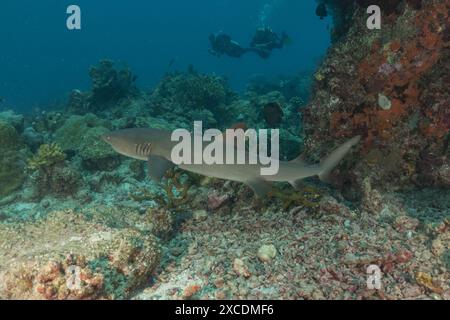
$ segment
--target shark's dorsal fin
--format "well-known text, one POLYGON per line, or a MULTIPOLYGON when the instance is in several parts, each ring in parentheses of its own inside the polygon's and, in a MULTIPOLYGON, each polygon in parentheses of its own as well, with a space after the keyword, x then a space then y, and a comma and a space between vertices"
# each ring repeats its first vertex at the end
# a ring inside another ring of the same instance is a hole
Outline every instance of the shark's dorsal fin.
POLYGON ((257 196, 257 197, 261 198, 267 195, 267 193, 271 191, 272 187, 271 183, 261 178, 254 178, 254 179, 246 181, 245 183, 252 189, 257 196))
POLYGON ((174 164, 165 158, 160 156, 153 155, 149 155, 148 160, 148 173, 151 178, 157 181, 158 181, 165 175, 166 171, 173 167, 175 165, 174 164))

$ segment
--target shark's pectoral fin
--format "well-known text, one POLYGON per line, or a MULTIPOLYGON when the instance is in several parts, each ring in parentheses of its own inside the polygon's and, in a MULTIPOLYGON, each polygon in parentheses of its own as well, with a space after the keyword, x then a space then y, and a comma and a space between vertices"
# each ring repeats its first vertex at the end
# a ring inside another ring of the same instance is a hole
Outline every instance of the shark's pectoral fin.
POLYGON ((300 189, 302 185, 302 180, 304 179, 297 179, 299 180, 289 181, 289 182, 294 189, 298 190, 300 189))
POLYGON ((148 158, 148 173, 151 178, 157 181, 159 181, 170 168, 174 167, 174 164, 168 160, 163 157, 159 156, 150 155, 148 158))
POLYGON ((253 190, 257 197, 264 197, 269 192, 272 190, 272 185, 267 181, 261 178, 254 178, 254 179, 246 181, 245 183, 253 190))

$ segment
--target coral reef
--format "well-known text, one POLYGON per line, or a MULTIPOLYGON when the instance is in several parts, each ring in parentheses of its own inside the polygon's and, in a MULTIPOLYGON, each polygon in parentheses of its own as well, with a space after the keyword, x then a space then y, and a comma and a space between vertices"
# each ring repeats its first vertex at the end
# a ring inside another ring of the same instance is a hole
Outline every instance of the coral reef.
POLYGON ((269 79, 254 77, 243 94, 234 93, 222 77, 198 73, 191 66, 187 72, 167 73, 152 92, 140 92, 135 85, 136 78, 127 68, 119 69, 108 59, 91 68, 92 89, 88 91, 73 90, 65 110, 41 111, 23 116, 10 111, 0 113, 0 299, 413 299, 450 299, 450 238, 449 91, 449 60, 448 0, 410 0, 378 1, 383 10, 383 30, 368 30, 365 26, 367 1, 319 0, 325 2, 334 19, 333 45, 317 71, 269 79), (192 120, 203 120, 205 128, 280 128, 281 159, 290 160, 304 152, 305 162, 316 163, 341 141, 356 135, 362 135, 361 142, 334 171, 334 186, 322 183, 316 178, 306 179, 294 189, 286 183, 275 183, 265 199, 253 198, 252 190, 243 184, 189 174, 178 168, 168 171, 160 182, 146 177, 146 163, 120 156, 101 140, 101 136, 110 130, 139 127, 192 129, 192 120), (367 287, 367 267, 374 264, 382 270, 382 289, 373 291, 367 287))
POLYGON ((126 298, 138 287, 149 279, 152 271, 158 263, 160 252, 157 240, 149 235, 144 236, 140 233, 131 229, 113 229, 88 221, 80 215, 72 211, 51 213, 45 220, 31 224, 12 224, 0 225, 1 233, 0 245, 2 253, 0 257, 0 297, 4 299, 75 299, 126 298))
POLYGON ((115 63, 111 60, 106 59, 101 61, 96 65, 90 67, 89 74, 92 84, 90 91, 84 92, 77 89, 73 90, 70 94, 67 106, 68 111, 75 114, 96 113, 100 113, 108 109, 110 109, 123 102, 139 96, 139 91, 135 84, 137 77, 132 73, 130 69, 126 67, 120 68, 116 68, 115 63))
POLYGON ((8 123, 0 119, 0 193, 0 197, 7 196, 21 186, 24 180, 24 170, 23 155, 20 151, 23 145, 20 136, 14 127, 8 123))
POLYGON ((288 100, 295 98, 299 99, 304 105, 309 100, 310 94, 310 90, 312 83, 312 72, 302 72, 296 75, 287 77, 268 78, 260 75, 253 76, 249 81, 247 88, 247 92, 253 92, 259 95, 265 95, 271 92, 278 91, 288 100))
POLYGON ((225 80, 219 77, 201 74, 191 70, 190 72, 182 73, 169 74, 165 76, 150 96, 149 107, 153 115, 158 116, 164 114, 167 116, 171 114, 173 118, 179 120, 185 118, 187 123, 190 124, 195 120, 203 120, 206 126, 223 125, 231 121, 235 121, 236 114, 231 110, 226 107, 235 99, 235 95, 227 85, 225 80))
POLYGON ((7 110, 9 111, 0 112, 0 121, 6 122, 7 123, 14 127, 19 134, 24 130, 24 126, 25 120, 23 115, 19 114, 16 113, 11 110, 7 110))
POLYGON ((447 14, 450 6, 444 1, 425 1, 419 11, 412 1, 397 1, 384 20, 382 32, 365 29, 363 9, 357 8, 349 29, 344 38, 335 45, 317 73, 314 96, 304 113, 307 149, 318 159, 328 142, 340 137, 363 135, 364 140, 353 160, 342 165, 340 177, 346 187, 353 188, 353 192, 359 192, 364 177, 371 177, 374 188, 394 189, 431 185, 448 187, 448 134, 450 127, 448 108, 448 91, 445 87, 448 79, 449 58, 447 14))
POLYGON ((128 68, 117 70, 114 66, 114 62, 110 60, 101 60, 99 64, 90 68, 89 72, 92 82, 92 94, 90 98, 92 104, 95 104, 97 108, 100 106, 110 103, 116 103, 122 99, 129 97, 136 93, 136 89, 134 85, 136 78, 128 68))
POLYGON ((34 171, 38 171, 49 172, 54 166, 59 164, 65 160, 66 156, 62 151, 58 145, 54 144, 42 144, 37 153, 29 160, 28 165, 29 169, 34 171))
MULTIPOLYGON (((182 229, 168 245, 168 256, 158 272, 154 283, 135 297, 139 299, 351 299, 448 299, 450 294, 449 280, 450 276, 445 260, 445 247, 448 243, 448 227, 443 220, 433 228, 435 234, 426 234, 421 231, 435 225, 429 221, 419 223, 406 212, 417 208, 413 202, 418 193, 406 196, 403 204, 392 198, 385 198, 382 212, 376 214, 349 207, 331 196, 323 197, 320 201, 321 215, 312 215, 308 207, 300 204, 298 208, 287 212, 272 204, 266 209, 255 214, 254 210, 238 204, 233 207, 231 215, 213 211, 203 220, 190 219, 184 222, 182 229), (382 269, 382 290, 367 289, 367 265, 376 264, 382 269), (195 292, 187 298, 185 292, 196 286, 195 292), (431 240, 435 240, 437 251, 430 246, 431 240), (397 219, 399 223, 393 224, 391 219, 397 219)), ((242 192, 236 191, 238 197, 247 197, 242 192)), ((424 194, 431 201, 437 200, 424 194)))
POLYGON ((106 144, 102 141, 101 136, 109 131, 110 123, 105 120, 101 120, 93 114, 89 113, 83 116, 75 115, 68 118, 65 122, 55 133, 55 140, 65 152, 75 153, 75 155, 81 159, 84 168, 92 170, 111 170, 117 167, 120 163, 118 155, 106 144))
POLYGON ((65 165, 64 161, 66 156, 58 145, 54 144, 42 144, 38 151, 28 162, 28 168, 36 174, 32 177, 33 181, 35 196, 39 198, 47 194, 52 194, 62 196, 67 196, 76 194, 78 188, 81 184, 81 176, 72 168, 65 165))

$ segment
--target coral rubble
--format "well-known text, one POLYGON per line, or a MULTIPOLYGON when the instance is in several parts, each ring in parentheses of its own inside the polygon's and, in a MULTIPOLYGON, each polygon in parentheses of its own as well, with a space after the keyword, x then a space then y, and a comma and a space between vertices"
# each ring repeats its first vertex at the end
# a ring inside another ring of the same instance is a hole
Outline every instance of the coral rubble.
POLYGON ((113 229, 88 221, 79 214, 72 211, 51 213, 45 220, 31 224, 10 224, 0 225, 1 233, 0 246, 2 253, 0 257, 0 297, 4 299, 76 299, 125 298, 131 294, 133 290, 147 281, 159 260, 159 245, 155 238, 148 235, 144 236, 138 232, 131 229, 113 229))

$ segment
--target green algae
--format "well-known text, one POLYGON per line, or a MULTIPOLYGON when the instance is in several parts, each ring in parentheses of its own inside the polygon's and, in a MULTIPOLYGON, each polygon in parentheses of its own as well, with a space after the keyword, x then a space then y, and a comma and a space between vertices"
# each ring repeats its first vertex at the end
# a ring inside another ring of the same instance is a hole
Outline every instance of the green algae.
POLYGON ((113 299, 124 299, 127 295, 128 282, 126 276, 114 267, 110 263, 107 257, 99 257, 99 258, 92 260, 88 262, 88 266, 91 271, 100 273, 104 276, 103 279, 103 290, 107 296, 109 296, 113 299))

